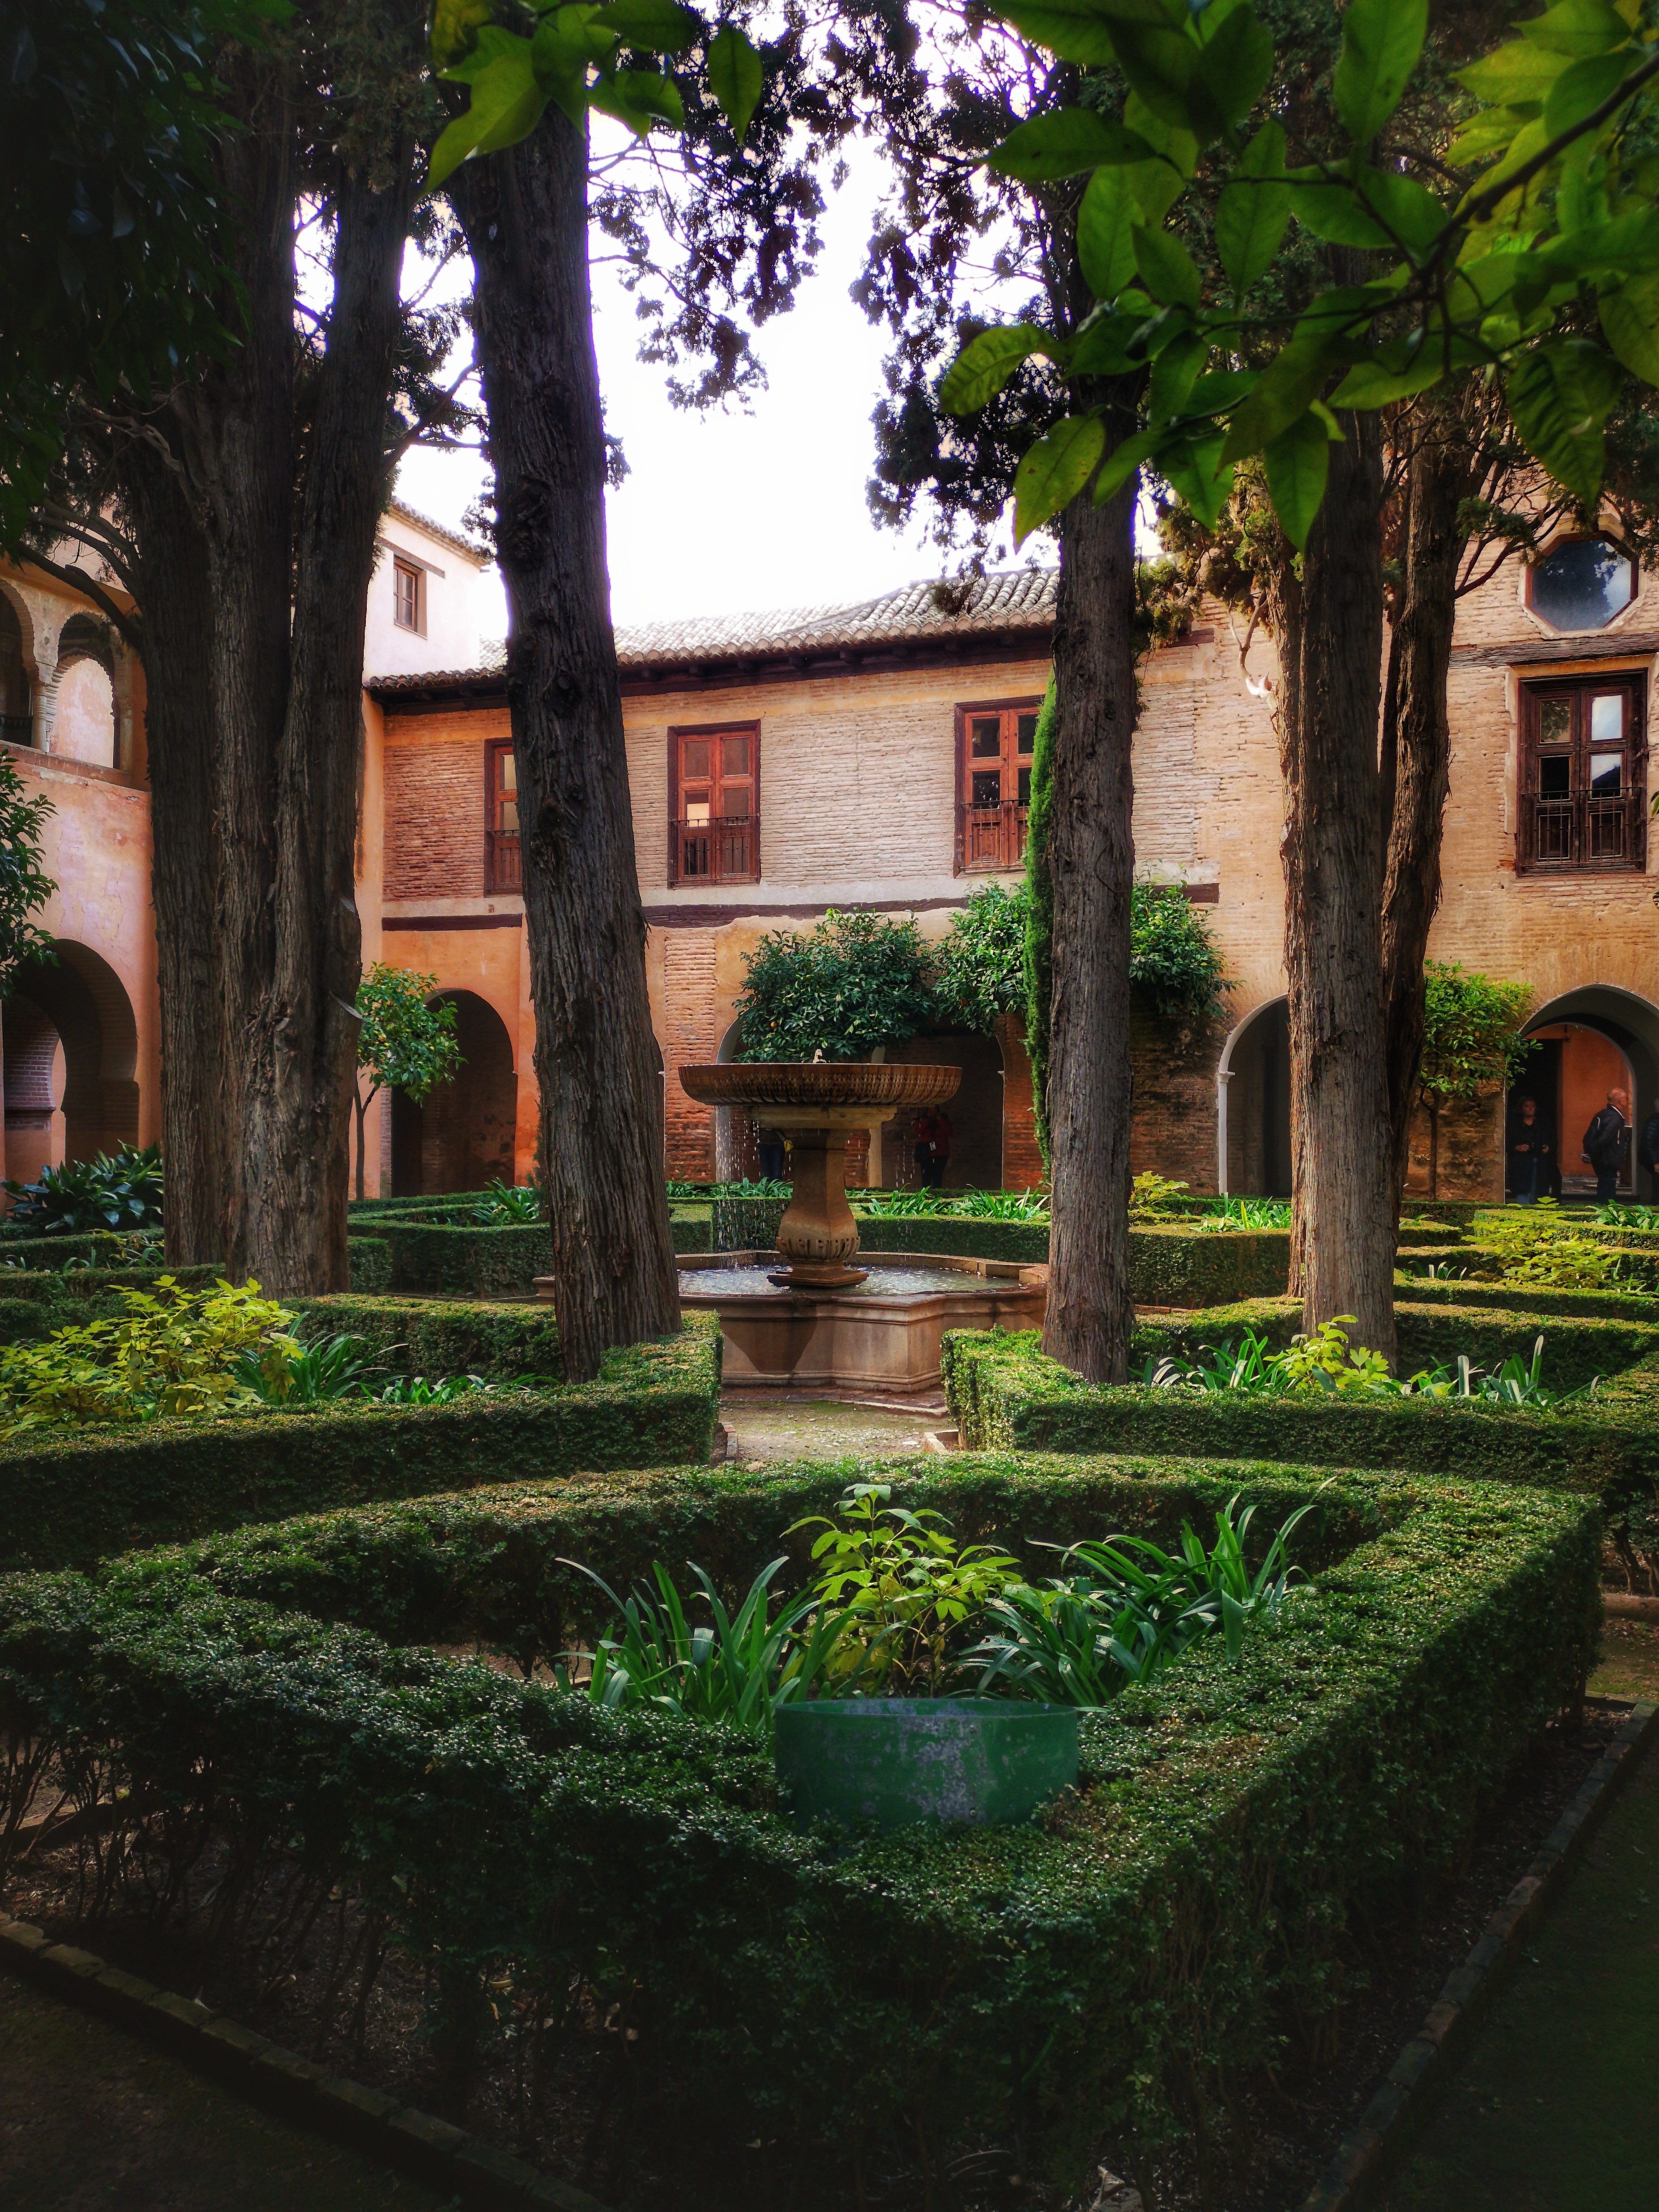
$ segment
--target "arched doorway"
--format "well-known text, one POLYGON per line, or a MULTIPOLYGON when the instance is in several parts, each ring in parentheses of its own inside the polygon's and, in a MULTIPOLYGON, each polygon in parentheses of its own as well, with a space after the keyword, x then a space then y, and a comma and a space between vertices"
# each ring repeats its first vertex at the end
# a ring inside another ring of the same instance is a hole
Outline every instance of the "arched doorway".
POLYGON ((1290 1046, 1287 999, 1281 995, 1255 1009, 1228 1036, 1218 1067, 1218 1188, 1224 1193, 1288 1197, 1291 1193, 1290 1046))
MULTIPOLYGON (((1583 1133, 1612 1087, 1629 1091, 1633 1133, 1659 1106, 1659 1007, 1618 987, 1593 985, 1564 994, 1535 1011, 1523 1033, 1540 1041, 1508 1094, 1510 1106, 1530 1095, 1557 1130, 1562 1197, 1581 1199, 1593 1194, 1595 1177, 1580 1157, 1583 1133)), ((1627 1144, 1617 1187, 1621 1198, 1655 1198, 1655 1178, 1635 1166, 1634 1135, 1627 1144)))
POLYGON ((3 1042, 7 1175, 18 1181, 33 1181, 45 1167, 111 1152, 137 1138, 137 1025, 130 1000, 118 974, 98 953, 75 942, 57 942, 58 961, 33 960, 20 969, 12 994, 0 1012, 0 1036, 3 1042))
POLYGON ((517 1091, 512 1041, 505 1023, 488 1001, 467 990, 438 992, 431 1003, 452 1002, 456 1011, 456 1034, 464 1065, 453 1082, 435 1086, 421 1105, 396 1091, 392 1101, 392 1195, 407 1196, 481 1189, 495 1179, 514 1181, 517 1091))
MULTIPOLYGON (((963 1030, 927 1033, 886 1049, 888 1062, 954 1065, 963 1070, 958 1090, 943 1108, 951 1122, 951 1155, 943 1180, 945 1188, 997 1189, 1002 1185, 1003 1065, 1001 1050, 995 1038, 981 1033, 963 1030)), ((882 1183, 889 1188, 914 1188, 921 1180, 915 1161, 914 1115, 907 1112, 882 1127, 882 1183)), ((848 1182, 852 1183, 866 1170, 861 1163, 854 1174, 854 1139, 848 1140, 848 1182)))
POLYGON ((117 761, 117 726, 112 650, 105 627, 88 615, 78 613, 66 621, 60 636, 56 675, 56 706, 52 720, 50 744, 52 753, 94 766, 114 767, 117 761))
POLYGON ((0 740, 30 747, 33 742, 33 701, 23 627, 15 607, 3 589, 0 587, 0 740))

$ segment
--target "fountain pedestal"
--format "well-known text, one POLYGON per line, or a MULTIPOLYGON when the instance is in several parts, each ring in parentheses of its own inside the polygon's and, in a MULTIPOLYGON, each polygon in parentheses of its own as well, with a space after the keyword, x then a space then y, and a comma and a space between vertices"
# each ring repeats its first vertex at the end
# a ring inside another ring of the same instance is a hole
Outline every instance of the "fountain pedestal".
POLYGON ((817 1293, 853 1288, 866 1279, 866 1272, 850 1265, 860 1244, 858 1228, 845 1194, 845 1147, 849 1133, 871 1123, 873 1114, 943 1103, 957 1092, 962 1071, 951 1066, 831 1062, 732 1063, 682 1067, 678 1076, 688 1095, 705 1104, 743 1106, 755 1120, 789 1132, 793 1139, 793 1192, 778 1232, 778 1250, 789 1265, 770 1275, 771 1281, 787 1290, 817 1293))

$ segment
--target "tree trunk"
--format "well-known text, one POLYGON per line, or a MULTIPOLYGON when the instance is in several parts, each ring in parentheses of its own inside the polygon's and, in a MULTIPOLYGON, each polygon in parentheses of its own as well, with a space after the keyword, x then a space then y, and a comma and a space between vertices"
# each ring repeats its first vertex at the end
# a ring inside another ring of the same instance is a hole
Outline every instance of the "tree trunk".
POLYGON ((1052 1357, 1097 1383, 1124 1381, 1133 1325, 1127 1220, 1132 1073, 1129 1049, 1129 974, 1133 861, 1132 746, 1137 703, 1133 531, 1139 478, 1135 476, 1102 508, 1084 492, 1065 513, 1054 648, 1055 693, 1052 796, 1047 854, 1053 890, 1052 986, 1048 1107, 1053 1188, 1050 1279, 1043 1347, 1052 1357))
POLYGON ((1447 684, 1455 617, 1456 583, 1464 544, 1457 518, 1471 478, 1470 454, 1455 422, 1431 415, 1410 460, 1402 593, 1390 668, 1396 771, 1385 817, 1389 836, 1382 910, 1382 956, 1388 1081, 1395 1198, 1403 1194, 1409 1164, 1409 1137, 1425 1033, 1424 964, 1431 926, 1440 899, 1442 830, 1449 781, 1449 735, 1447 684))
POLYGON ((1430 1130, 1429 1195, 1431 1202, 1437 1198, 1437 1178, 1439 1141, 1439 1109, 1431 1104, 1429 1108, 1430 1130))
POLYGON ((355 854, 365 611, 387 486, 382 453, 386 402, 401 319, 399 292, 404 244, 412 204, 413 149, 396 149, 392 181, 376 189, 362 168, 346 179, 338 198, 329 336, 314 398, 294 566, 294 619, 284 712, 273 759, 266 761, 261 729, 244 760, 245 788, 269 775, 270 841, 250 853, 227 1022, 235 1048, 242 1169, 231 1264, 277 1294, 346 1289, 349 1116, 356 1081, 361 934, 355 900, 355 854), (264 865, 266 881, 257 915, 246 905, 264 865))
POLYGON ((540 1132, 562 1360, 569 1380, 592 1376, 605 1350, 678 1328, 678 1286, 663 1170, 663 1112, 644 969, 645 926, 638 887, 618 678, 610 620, 604 501, 605 447, 588 276, 586 137, 555 106, 520 147, 467 164, 451 185, 476 265, 475 325, 495 471, 499 555, 511 613, 507 688, 514 744, 540 1108, 540 1132))
POLYGON ((202 523, 161 445, 173 426, 165 417, 154 426, 155 441, 136 437, 125 446, 118 459, 120 504, 141 562, 137 592, 143 615, 161 1043, 165 1252, 169 1266, 224 1264, 230 1167, 225 1128, 217 867, 214 829, 217 725, 209 665, 212 606, 202 523))
POLYGON ((1345 415, 1342 441, 1332 443, 1328 492, 1306 545, 1300 586, 1287 588, 1279 737, 1287 805, 1284 841, 1295 1213, 1292 1258, 1308 1330, 1339 1315, 1353 1316, 1355 1340, 1394 1358, 1393 1282, 1396 1215, 1384 1048, 1381 916, 1383 851, 1379 800, 1378 719, 1382 617, 1380 434, 1375 416, 1345 415))
POLYGON ((355 1196, 359 1202, 365 1199, 366 1132, 366 1116, 368 1109, 380 1086, 377 1085, 366 1099, 362 1097, 360 1086, 354 1085, 351 1101, 356 1120, 356 1170, 355 1196))

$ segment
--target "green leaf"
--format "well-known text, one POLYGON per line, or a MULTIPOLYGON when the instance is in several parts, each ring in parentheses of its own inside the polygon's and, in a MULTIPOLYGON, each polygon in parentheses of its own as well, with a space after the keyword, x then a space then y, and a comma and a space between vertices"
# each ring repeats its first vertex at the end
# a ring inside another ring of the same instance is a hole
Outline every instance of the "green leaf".
POLYGON ((963 416, 975 412, 1004 387, 1019 364, 1031 356, 1053 350, 1054 340, 1042 331, 1026 325, 997 325, 981 331, 963 348, 941 382, 939 398, 940 408, 947 415, 963 416))
POLYGON ((1226 127, 1226 118, 1199 73, 1200 49, 1194 40, 1172 29, 1137 27, 1115 29, 1113 42, 1120 70, 1148 108, 1170 127, 1191 133, 1204 144, 1226 127))
POLYGON ((1079 211, 1077 224, 1077 248, 1085 280, 1097 300, 1113 300, 1133 279, 1137 270, 1133 236, 1136 210, 1122 173, 1113 167, 1097 168, 1085 189, 1079 211))
POLYGON ((1632 65, 1641 60, 1640 53, 1591 56, 1571 63, 1559 78, 1547 100, 1543 117, 1546 132, 1552 138, 1575 127, 1616 91, 1632 65))
POLYGON ((1425 343, 1402 365, 1390 366, 1389 359, 1395 349, 1357 362, 1329 397, 1332 408, 1358 410, 1376 409, 1432 387, 1446 372, 1446 356, 1442 345, 1425 343))
POLYGON ((1164 448, 1158 458, 1158 469, 1190 510, 1206 528, 1214 528, 1225 505, 1232 487, 1233 468, 1224 458, 1224 441, 1218 434, 1164 448))
POLYGON ((1139 134, 1087 109, 1066 107, 1033 118, 1017 126, 989 157, 988 165, 1000 173, 1026 182, 1055 181, 1110 165, 1140 162, 1154 157, 1154 149, 1139 134))
POLYGON ((1324 494, 1328 472, 1329 440, 1326 424, 1310 410, 1266 447, 1264 456, 1271 499, 1284 533, 1298 551, 1304 550, 1324 494))
POLYGON ((433 67, 441 74, 473 51, 481 28, 493 21, 493 0, 434 0, 429 46, 433 67))
POLYGON ((1160 351, 1153 365, 1149 390, 1149 412, 1153 422, 1166 422, 1182 411, 1197 376, 1208 360, 1210 347, 1208 339, 1194 332, 1178 336, 1160 351))
POLYGON ((1283 129, 1276 120, 1264 122, 1243 151, 1232 179, 1219 196, 1215 222, 1216 248, 1224 270, 1237 295, 1242 295, 1272 265, 1291 216, 1291 192, 1282 178, 1285 143, 1283 129))
POLYGON ((665 120, 677 128, 684 128, 684 116, 681 95, 672 80, 657 72, 620 70, 612 76, 602 77, 588 88, 588 104, 623 121, 641 137, 647 135, 653 120, 665 120))
POLYGON ((1297 184, 1289 187, 1291 208, 1298 222, 1312 234, 1333 243, 1385 251, 1390 246, 1388 234, 1346 183, 1322 183, 1315 185, 1297 184))
POLYGON ((1196 309, 1201 297, 1201 281, 1199 271, 1185 246, 1171 234, 1136 224, 1132 234, 1135 264, 1148 291, 1163 304, 1196 309))
POLYGON ((1563 0, 1544 15, 1518 26, 1522 36, 1546 51, 1577 58, 1611 51, 1626 43, 1632 35, 1629 25, 1603 0, 1563 0))
POLYGON ((1122 487, 1134 470, 1154 452, 1158 441, 1158 432, 1150 429, 1139 432, 1121 442, 1103 462, 1094 486, 1093 501, 1097 507, 1105 505, 1122 487))
POLYGON ((1395 171, 1366 168, 1356 180, 1362 198, 1404 249, 1419 259, 1425 258, 1439 238, 1449 219, 1448 210, 1431 191, 1414 179, 1395 171))
POLYGON ((610 3, 594 9, 593 23, 614 33, 618 41, 646 53, 665 54, 683 52, 700 38, 703 27, 696 14, 672 0, 610 0, 610 3))
POLYGON ((1523 39, 1510 42, 1483 59, 1455 73, 1455 81, 1482 100, 1504 106, 1546 100, 1567 64, 1566 57, 1544 50, 1523 39))
POLYGON ((710 89, 741 145, 762 96, 764 79, 761 57, 740 27, 729 22, 716 32, 708 46, 708 70, 710 89))
POLYGON ((1613 353, 1626 369, 1650 386, 1659 386, 1659 275, 1644 275, 1630 279, 1618 291, 1602 294, 1598 302, 1601 328, 1613 353))
POLYGON ((1600 491, 1605 460, 1601 426, 1618 393, 1620 381, 1618 363, 1588 340, 1553 340, 1523 355, 1505 374, 1504 386, 1510 410, 1523 443, 1541 465, 1588 507, 1593 507, 1600 491))
MULTIPOLYGON (((1247 117, 1272 78, 1275 58, 1273 38, 1248 4, 1241 4, 1223 20, 1214 33, 1201 48, 1198 67, 1200 79, 1224 125, 1231 127, 1247 117)), ((1209 8, 1196 18, 1200 33, 1219 12, 1212 0, 1209 8)))
POLYGON ((1333 77, 1333 94, 1339 115, 1355 143, 1363 148, 1374 139, 1397 108, 1419 58, 1427 29, 1427 0, 1352 0, 1342 16, 1343 41, 1333 77))
POLYGON ((448 125, 434 147, 428 178, 428 191, 438 189, 468 156, 518 143, 535 128, 546 107, 547 96, 538 83, 532 61, 530 40, 515 40, 513 52, 501 54, 471 82, 469 108, 448 125))
POLYGON ((1575 278, 1603 270, 1626 274, 1646 274, 1659 269, 1659 210, 1647 208, 1564 234, 1525 258, 1537 270, 1556 278, 1575 278))
POLYGON ((1252 392, 1236 414, 1226 441, 1225 458, 1231 462, 1263 449, 1294 425, 1320 394, 1333 368, 1351 361, 1360 347, 1364 322, 1389 296, 1386 286, 1338 289, 1321 296, 1301 319, 1291 337, 1264 371, 1252 392))
POLYGON ((1000 0, 995 12, 1035 43, 1047 47, 1064 59, 1097 66, 1113 64, 1118 58, 1113 42, 1113 27, 1165 27, 1182 23, 1188 12, 1182 0, 1000 0))
POLYGON ((1016 545, 1060 513, 1084 487, 1102 454, 1105 441, 1104 425, 1097 416, 1064 419, 1027 451, 1017 471, 1014 486, 1016 545))

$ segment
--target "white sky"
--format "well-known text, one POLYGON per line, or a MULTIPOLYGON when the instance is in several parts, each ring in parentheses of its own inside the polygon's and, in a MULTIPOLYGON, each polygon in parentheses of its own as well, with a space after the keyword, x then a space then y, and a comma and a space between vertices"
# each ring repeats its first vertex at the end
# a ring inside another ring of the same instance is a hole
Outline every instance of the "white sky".
MULTIPOLYGON (((607 498, 613 619, 620 624, 863 599, 944 569, 945 558, 915 531, 908 540, 875 526, 864 499, 875 447, 871 416, 881 389, 882 337, 848 295, 860 269, 879 175, 866 155, 821 220, 824 247, 792 312, 766 325, 755 340, 769 382, 750 404, 702 415, 670 405, 662 370, 639 363, 634 304, 606 266, 594 269, 595 332, 609 428, 621 436, 631 473, 607 498)), ((484 478, 477 453, 417 451, 404 461, 397 489, 406 502, 455 527, 484 478)), ((495 578, 488 579, 479 624, 484 638, 505 634, 505 608, 495 578)))

